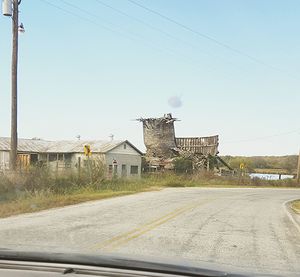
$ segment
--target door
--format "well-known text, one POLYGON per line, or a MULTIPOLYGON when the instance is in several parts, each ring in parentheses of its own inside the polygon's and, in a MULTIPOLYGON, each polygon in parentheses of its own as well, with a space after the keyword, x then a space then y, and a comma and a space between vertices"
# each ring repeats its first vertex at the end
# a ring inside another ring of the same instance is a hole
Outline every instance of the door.
POLYGON ((127 168, 126 164, 122 164, 122 177, 126 177, 127 175, 127 168))

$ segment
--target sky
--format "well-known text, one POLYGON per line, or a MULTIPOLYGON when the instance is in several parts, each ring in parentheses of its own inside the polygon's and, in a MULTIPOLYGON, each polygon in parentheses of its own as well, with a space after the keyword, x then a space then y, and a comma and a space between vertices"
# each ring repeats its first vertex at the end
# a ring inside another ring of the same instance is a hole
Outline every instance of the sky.
MULTIPOLYGON (((24 138, 37 137, 50 140, 75 140, 78 134, 83 139, 109 140, 111 133, 115 139, 127 139, 144 151, 142 124, 134 120, 141 117, 159 117, 166 113, 171 113, 180 120, 175 123, 176 137, 220 135, 219 155, 280 155, 297 154, 300 147, 300 35, 300 0, 163 0, 21 0, 19 17, 27 32, 19 35, 18 136, 24 138)), ((11 28, 11 19, 0 15, 0 136, 10 136, 10 100, 11 28)))

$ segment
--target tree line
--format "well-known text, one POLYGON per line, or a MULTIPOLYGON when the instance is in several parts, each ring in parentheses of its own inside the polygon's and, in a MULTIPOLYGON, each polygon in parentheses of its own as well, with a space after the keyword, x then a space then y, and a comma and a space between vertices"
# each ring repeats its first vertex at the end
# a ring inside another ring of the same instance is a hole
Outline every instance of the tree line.
POLYGON ((275 169, 273 170, 280 169, 284 170, 288 173, 292 173, 296 171, 297 167, 298 160, 298 156, 296 155, 278 156, 255 156, 251 157, 237 156, 232 156, 226 155, 228 156, 224 156, 221 158, 233 168, 235 169, 239 169, 241 163, 243 163, 249 172, 250 171, 254 171, 257 169, 275 169))

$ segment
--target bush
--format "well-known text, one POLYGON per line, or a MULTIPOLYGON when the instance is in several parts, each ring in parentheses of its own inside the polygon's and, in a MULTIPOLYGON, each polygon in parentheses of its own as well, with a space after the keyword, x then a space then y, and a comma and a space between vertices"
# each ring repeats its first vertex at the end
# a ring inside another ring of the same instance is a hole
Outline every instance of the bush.
POLYGON ((180 173, 188 173, 192 172, 193 168, 193 163, 191 159, 183 157, 179 157, 174 160, 174 168, 175 172, 180 173))

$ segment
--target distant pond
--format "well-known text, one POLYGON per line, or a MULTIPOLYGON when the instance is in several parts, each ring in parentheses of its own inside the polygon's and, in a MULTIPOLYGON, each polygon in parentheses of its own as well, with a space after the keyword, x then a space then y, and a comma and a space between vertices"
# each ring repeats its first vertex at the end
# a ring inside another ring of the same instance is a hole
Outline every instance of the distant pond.
MULTIPOLYGON (((251 179, 256 178, 258 178, 268 180, 279 180, 280 178, 279 179, 279 174, 271 174, 255 173, 250 173, 249 175, 251 179)), ((295 177, 292 175, 281 174, 281 179, 291 179, 295 177)))

